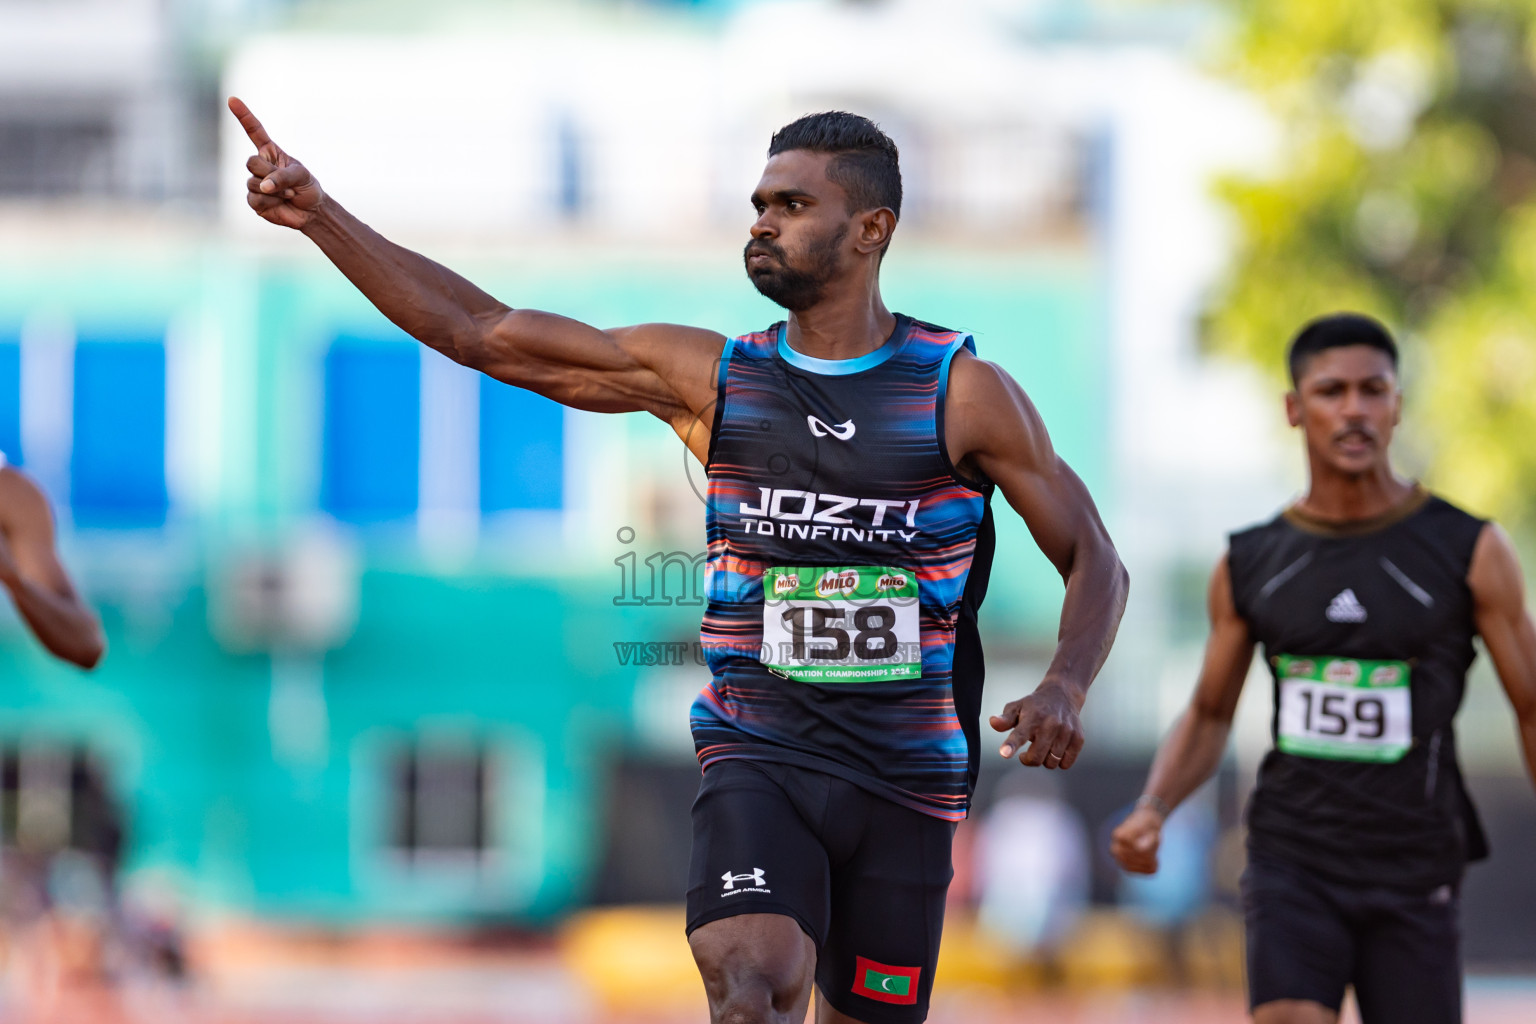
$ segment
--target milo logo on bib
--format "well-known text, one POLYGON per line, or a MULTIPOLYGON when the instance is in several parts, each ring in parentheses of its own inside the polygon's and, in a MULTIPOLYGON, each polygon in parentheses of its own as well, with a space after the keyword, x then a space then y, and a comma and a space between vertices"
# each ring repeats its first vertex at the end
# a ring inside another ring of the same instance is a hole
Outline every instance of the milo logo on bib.
POLYGON ((1347 686, 1355 685, 1361 678, 1361 668, 1359 663, 1350 659, 1340 659, 1327 660, 1321 677, 1328 683, 1347 686))
POLYGON ((799 575, 790 574, 776 577, 773 582, 773 593, 776 595, 781 595, 792 592, 798 589, 799 585, 799 575))
POLYGON ((1385 687, 1398 686, 1407 680, 1406 668, 1398 663, 1387 663, 1379 666, 1372 670, 1368 680, 1370 685, 1374 687, 1385 687))
POLYGON ((775 674, 798 681, 818 684, 887 682, 921 678, 922 657, 917 576, 910 571, 884 566, 802 568, 770 567, 763 574, 764 604, 762 662, 775 674))
POLYGON ((1279 654, 1274 660, 1278 686, 1276 745, 1282 752, 1313 758, 1391 763, 1401 759, 1412 745, 1411 671, 1407 662, 1330 657, 1300 657, 1279 654))
POLYGON ((835 570, 825 573, 818 581, 815 588, 815 596, 822 598, 850 596, 858 589, 861 579, 858 570, 835 570))

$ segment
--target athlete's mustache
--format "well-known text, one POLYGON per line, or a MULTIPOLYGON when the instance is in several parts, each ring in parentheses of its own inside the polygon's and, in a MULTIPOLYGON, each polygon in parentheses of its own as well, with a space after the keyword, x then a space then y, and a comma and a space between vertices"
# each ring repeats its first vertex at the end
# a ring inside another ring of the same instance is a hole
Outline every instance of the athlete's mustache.
POLYGON ((1361 426, 1352 426, 1336 433, 1333 437, 1334 442, 1340 442, 1352 439, 1358 439, 1370 443, 1375 443, 1377 439, 1375 432, 1369 428, 1361 426))

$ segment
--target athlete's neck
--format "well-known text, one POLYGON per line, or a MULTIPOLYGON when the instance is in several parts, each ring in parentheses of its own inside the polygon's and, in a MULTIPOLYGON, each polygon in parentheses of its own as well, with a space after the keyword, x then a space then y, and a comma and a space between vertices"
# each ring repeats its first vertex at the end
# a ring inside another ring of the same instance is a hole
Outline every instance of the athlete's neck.
POLYGON ((1414 483, 1397 476, 1388 464, 1384 464, 1363 474, 1345 474, 1314 466, 1307 494, 1293 507, 1314 519, 1339 523, 1373 519, 1386 514, 1411 497, 1417 489, 1414 483))
POLYGON ((854 359, 879 349, 892 335, 896 327, 896 318, 885 306, 877 287, 867 292, 854 291, 845 296, 830 296, 809 309, 789 313, 786 326, 786 341, 792 349, 805 355, 828 360, 854 359))

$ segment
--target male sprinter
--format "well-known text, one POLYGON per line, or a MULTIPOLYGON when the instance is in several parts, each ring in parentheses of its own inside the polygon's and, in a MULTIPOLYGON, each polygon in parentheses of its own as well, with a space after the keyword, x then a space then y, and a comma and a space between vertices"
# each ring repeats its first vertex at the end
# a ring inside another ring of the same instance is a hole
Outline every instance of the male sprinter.
POLYGON ((92 610, 81 600, 56 552, 53 520, 46 496, 32 479, 8 463, 0 453, 0 581, 25 624, 52 655, 86 669, 94 668, 104 653, 105 643, 99 623, 92 610))
POLYGON ((743 258, 758 290, 790 311, 786 323, 733 340, 707 330, 656 324, 603 331, 547 313, 511 309, 444 268, 386 241, 326 196, 306 169, 281 152, 240 100, 229 103, 259 151, 250 161, 249 204, 266 220, 302 230, 384 314, 413 336, 469 366, 582 410, 650 412, 668 423, 708 471, 708 603, 702 633, 713 678, 695 704, 691 721, 704 776, 694 811, 695 842, 688 899, 688 931, 715 1022, 802 1021, 814 980, 818 1022, 920 1022, 926 1016, 948 879, 953 823, 964 815, 976 771, 982 666, 975 617, 987 580, 993 537, 986 499, 997 485, 1067 581, 1059 645, 1042 684, 993 718, 1003 756, 1050 768, 1070 768, 1083 742, 1077 713, 1112 641, 1125 600, 1127 578, 1084 487, 1055 454, 1033 406, 1009 376, 971 354, 969 336, 889 313, 880 296, 877 271, 899 216, 901 193, 896 146, 868 120, 841 112, 807 116, 776 133, 752 203, 758 213, 743 258))
POLYGON ((1458 770, 1453 725, 1479 634, 1516 711, 1526 764, 1536 773, 1536 630, 1526 610, 1521 570, 1506 534, 1394 474, 1387 450, 1401 410, 1396 346, 1382 325, 1360 315, 1340 314, 1309 322, 1290 345, 1287 415, 1305 438, 1311 484, 1304 498, 1268 523, 1234 534, 1209 583, 1211 631, 1193 702, 1162 745, 1136 808, 1112 835, 1112 853, 1126 870, 1153 873, 1163 819, 1217 769, 1256 642, 1262 646, 1274 683, 1273 748, 1263 761, 1248 812, 1248 868, 1243 881, 1250 1002, 1256 1024, 1332 1024, 1348 985, 1354 986, 1364 1024, 1450 1024, 1462 1020, 1457 895, 1464 863, 1486 855, 1484 837, 1458 770))

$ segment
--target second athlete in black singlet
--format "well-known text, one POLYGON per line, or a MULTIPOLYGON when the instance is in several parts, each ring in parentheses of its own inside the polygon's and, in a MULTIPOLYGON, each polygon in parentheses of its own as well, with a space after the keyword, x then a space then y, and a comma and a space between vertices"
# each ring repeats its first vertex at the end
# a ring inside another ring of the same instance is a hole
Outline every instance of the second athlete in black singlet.
POLYGON ((1249 983, 1254 1005, 1297 996, 1335 1007, 1345 985, 1354 982, 1359 999, 1381 1020, 1454 1019, 1461 999, 1455 898, 1464 863, 1487 855, 1483 834, 1458 768, 1453 722, 1475 652, 1472 597, 1467 579, 1482 521, 1417 488, 1399 506, 1376 518, 1337 526, 1292 508, 1269 523, 1233 535, 1228 560, 1234 606, 1262 651, 1273 681, 1272 749, 1262 763, 1248 810, 1249 869, 1245 878, 1245 907, 1250 919, 1249 983), (1368 926, 1393 933, 1392 947, 1378 956, 1353 938, 1368 926))
POLYGON ((1365 1024, 1458 1024, 1462 1015, 1457 892, 1465 864, 1487 854, 1485 839, 1458 767, 1453 722, 1480 634, 1519 716, 1526 759, 1536 765, 1536 629, 1526 611, 1519 566, 1502 531, 1393 474, 1387 450, 1400 410, 1395 344, 1379 323, 1347 313, 1312 322, 1292 342, 1288 418, 1305 436, 1311 482, 1306 496, 1271 522, 1234 534, 1210 586, 1211 633, 1194 699, 1159 751, 1144 793, 1111 842, 1113 855, 1130 871, 1153 872, 1164 816, 1215 772, 1256 644, 1262 650, 1272 683, 1271 749, 1262 764, 1247 814, 1249 862, 1243 881, 1250 1004, 1257 1024, 1315 1024, 1336 1019, 1347 988, 1353 986, 1365 1024))
POLYGON ((1339 527, 1292 509, 1264 525, 1233 535, 1228 558, 1234 605, 1261 649, 1274 681, 1274 748, 1263 761, 1248 815, 1250 849, 1297 862, 1340 881, 1433 889, 1458 880, 1465 861, 1486 855, 1483 835, 1458 768, 1453 720, 1463 698, 1466 673, 1475 656, 1472 597, 1467 582, 1473 551, 1485 522, 1418 488, 1384 516, 1339 527))

